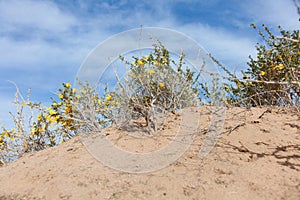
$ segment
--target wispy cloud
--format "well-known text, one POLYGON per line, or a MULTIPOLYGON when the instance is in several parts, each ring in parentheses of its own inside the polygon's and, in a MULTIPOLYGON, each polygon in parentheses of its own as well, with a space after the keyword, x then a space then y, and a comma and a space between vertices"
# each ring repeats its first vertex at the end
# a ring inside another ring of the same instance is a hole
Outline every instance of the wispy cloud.
POLYGON ((61 11, 55 4, 49 1, 40 1, 24 0, 20 1, 16 0, 12 0, 8 1, 0 1, 0 16, 1 28, 2 32, 5 31, 19 31, 16 29, 24 28, 37 29, 45 31, 52 33, 59 33, 67 30, 71 28, 75 23, 75 18, 71 15, 61 11))
POLYGON ((299 29, 300 25, 298 19, 299 19, 299 15, 297 13, 297 9, 294 4, 292 0, 262 0, 264 1, 258 0, 254 0, 250 2, 244 0, 242 4, 244 12, 250 16, 251 16, 255 23, 260 24, 267 24, 271 26, 275 27, 279 25, 286 29, 299 29))

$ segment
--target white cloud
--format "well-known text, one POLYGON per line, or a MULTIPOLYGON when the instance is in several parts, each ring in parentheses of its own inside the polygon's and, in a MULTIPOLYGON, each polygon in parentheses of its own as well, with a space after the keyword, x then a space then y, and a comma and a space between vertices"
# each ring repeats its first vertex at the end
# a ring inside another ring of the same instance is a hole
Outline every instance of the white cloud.
MULTIPOLYGON (((66 72, 68 70, 59 70, 63 67, 73 67, 69 70, 76 70, 87 55, 97 44, 113 34, 132 28, 137 28, 141 25, 157 27, 164 27, 176 30, 186 34, 193 38, 209 52, 226 65, 233 68, 237 65, 245 66, 249 54, 254 54, 256 38, 249 34, 245 35, 241 32, 236 32, 225 27, 216 27, 202 23, 192 23, 180 24, 176 19, 176 14, 169 10, 172 0, 164 1, 146 2, 146 6, 140 1, 134 6, 121 11, 117 6, 123 6, 129 2, 124 1, 116 5, 108 4, 98 4, 99 12, 91 14, 87 12, 92 7, 86 1, 80 0, 77 10, 70 11, 66 8, 63 9, 53 2, 36 0, 16 0, 0 1, 0 70, 14 68, 15 72, 27 70, 31 72, 33 79, 21 80, 32 83, 40 89, 48 90, 59 84, 57 82, 63 79, 72 79, 71 74, 59 74, 55 77, 49 77, 48 71, 66 72), (39 71, 40 78, 36 76, 35 71, 39 71)), ((262 1, 254 0, 248 4, 241 0, 238 5, 242 4, 242 8, 238 16, 244 16, 249 14, 260 23, 281 24, 285 27, 298 27, 298 17, 292 1, 280 0, 275 1, 269 0, 262 1)), ((8 109, 4 105, 0 109, 1 113, 8 109)), ((8 97, 0 101, 8 104, 8 97)), ((235 23, 246 23, 237 18, 235 23)), ((217 5, 217 1, 213 0, 209 2, 217 5)), ((116 45, 124 45, 124 41, 116 45)))
POLYGON ((271 0, 255 0, 251 1, 247 1, 248 3, 243 2, 243 10, 248 14, 254 19, 256 23, 263 24, 269 24, 273 26, 281 25, 284 29, 299 29, 299 16, 297 13, 297 9, 294 4, 292 0, 275 0, 277 1, 271 0))
POLYGON ((84 41, 74 42, 76 44, 69 42, 59 44, 55 44, 40 40, 17 41, 12 39, 6 38, 0 38, 0 69, 6 69, 13 68, 17 70, 19 69, 26 70, 40 70, 53 67, 60 67, 76 63, 79 65, 90 50, 91 46, 92 47, 90 43, 85 44, 84 41))
POLYGON ((0 1, 0 20, 1 24, 0 26, 2 30, 14 30, 22 26, 26 26, 29 28, 36 29, 36 28, 52 32, 59 32, 66 31, 76 23, 75 19, 73 16, 59 10, 55 4, 51 2, 47 1, 43 1, 23 0, 22 1, 16 0, 12 0, 8 1, 0 1))
POLYGON ((228 65, 228 67, 235 67, 229 65, 237 65, 244 64, 248 60, 248 56, 254 53, 255 47, 255 42, 253 39, 238 33, 231 32, 223 28, 219 28, 213 27, 207 25, 199 24, 191 24, 181 27, 180 29, 188 34, 201 44, 206 50, 218 59, 228 65))

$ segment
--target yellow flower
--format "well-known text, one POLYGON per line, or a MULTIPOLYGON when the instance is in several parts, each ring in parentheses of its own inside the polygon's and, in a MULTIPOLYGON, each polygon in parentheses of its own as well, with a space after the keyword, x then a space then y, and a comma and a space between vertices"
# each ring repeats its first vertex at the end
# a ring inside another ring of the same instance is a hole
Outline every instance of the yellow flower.
POLYGON ((58 113, 56 111, 52 110, 50 110, 49 114, 52 115, 56 115, 58 113))
POLYGON ((42 121, 42 115, 40 113, 37 118, 39 120, 37 121, 42 121))
POLYGON ((58 97, 61 99, 63 99, 64 95, 62 94, 58 94, 58 97))
POLYGON ((300 55, 300 51, 298 51, 297 54, 300 55))
POLYGON ((140 66, 144 64, 142 60, 137 60, 137 64, 140 66))
POLYGON ((27 103, 23 102, 22 105, 23 107, 27 106, 27 103))
POLYGON ((76 98, 79 99, 82 97, 79 95, 77 95, 76 98))
POLYGON ((264 71, 262 71, 260 72, 261 76, 263 76, 267 73, 264 71))
POLYGON ((74 87, 72 90, 73 93, 76 93, 77 91, 76 87, 75 89, 74 87))
POLYGON ((52 105, 53 107, 57 107, 57 103, 55 101, 52 105))
POLYGON ((10 140, 15 140, 14 136, 11 134, 9 136, 10 140))
POLYGON ((106 94, 106 100, 109 101, 112 99, 112 96, 108 94, 107 96, 106 94))
POLYGON ((151 75, 152 75, 156 72, 154 70, 150 70, 149 73, 151 75))
POLYGON ((164 83, 159 83, 159 87, 162 88, 165 86, 164 83))
POLYGON ((65 87, 66 85, 66 88, 70 88, 71 86, 71 84, 70 83, 66 83, 65 87))
POLYGON ((45 116, 47 120, 51 122, 51 116, 47 115, 45 116))
POLYGON ((36 131, 39 133, 41 133, 43 131, 42 128, 40 128, 36 131))
POLYGON ((56 122, 56 118, 54 117, 50 117, 50 120, 48 120, 52 123, 56 122))
POLYGON ((33 129, 31 131, 30 137, 33 137, 35 135, 36 131, 37 130, 33 129))
POLYGON ((279 64, 278 66, 277 64, 277 68, 281 70, 284 69, 284 65, 283 64, 279 64))

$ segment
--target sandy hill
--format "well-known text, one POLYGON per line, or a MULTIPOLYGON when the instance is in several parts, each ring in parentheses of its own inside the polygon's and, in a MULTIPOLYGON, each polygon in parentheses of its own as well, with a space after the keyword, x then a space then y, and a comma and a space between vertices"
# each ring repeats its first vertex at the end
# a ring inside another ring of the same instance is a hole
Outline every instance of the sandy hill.
MULTIPOLYGON (((300 114, 291 110, 283 110, 279 108, 263 108, 247 110, 240 108, 227 109, 225 123, 215 148, 207 156, 200 158, 198 152, 207 132, 207 126, 210 120, 210 115, 207 108, 203 108, 198 111, 200 115, 200 128, 193 143, 183 156, 169 166, 154 172, 138 174, 127 173, 106 167, 89 153, 78 136, 59 146, 34 153, 25 155, 18 160, 0 168, 0 199, 149 199, 296 199, 300 199, 300 114)), ((173 136, 174 128, 180 123, 180 114, 169 118, 164 123, 160 135, 146 139, 135 138, 113 127, 106 129, 108 137, 121 148, 135 152, 148 152, 167 144, 173 136)))

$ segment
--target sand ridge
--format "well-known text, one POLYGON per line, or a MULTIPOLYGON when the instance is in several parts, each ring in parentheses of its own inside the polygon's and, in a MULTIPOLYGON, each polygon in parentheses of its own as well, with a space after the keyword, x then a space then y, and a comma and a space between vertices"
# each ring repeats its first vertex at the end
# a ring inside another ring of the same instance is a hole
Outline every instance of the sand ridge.
MULTIPOLYGON (((200 129, 193 143, 183 156, 169 166, 158 171, 142 174, 134 174, 117 171, 105 166, 95 159, 86 149, 78 136, 61 145, 41 151, 25 155, 18 160, 0 168, 0 199, 296 199, 300 199, 300 117, 299 112, 278 108, 271 108, 261 107, 248 110, 241 108, 231 108, 227 110, 224 124, 221 134, 215 147, 208 155, 202 158, 198 156, 199 148, 203 143, 211 117, 208 108, 200 108, 200 129)), ((164 124, 164 131, 161 137, 157 137, 146 140, 134 140, 112 126, 106 130, 111 133, 110 139, 122 148, 139 152, 147 151, 165 144, 172 135, 172 131, 179 119, 175 116, 164 124)))

